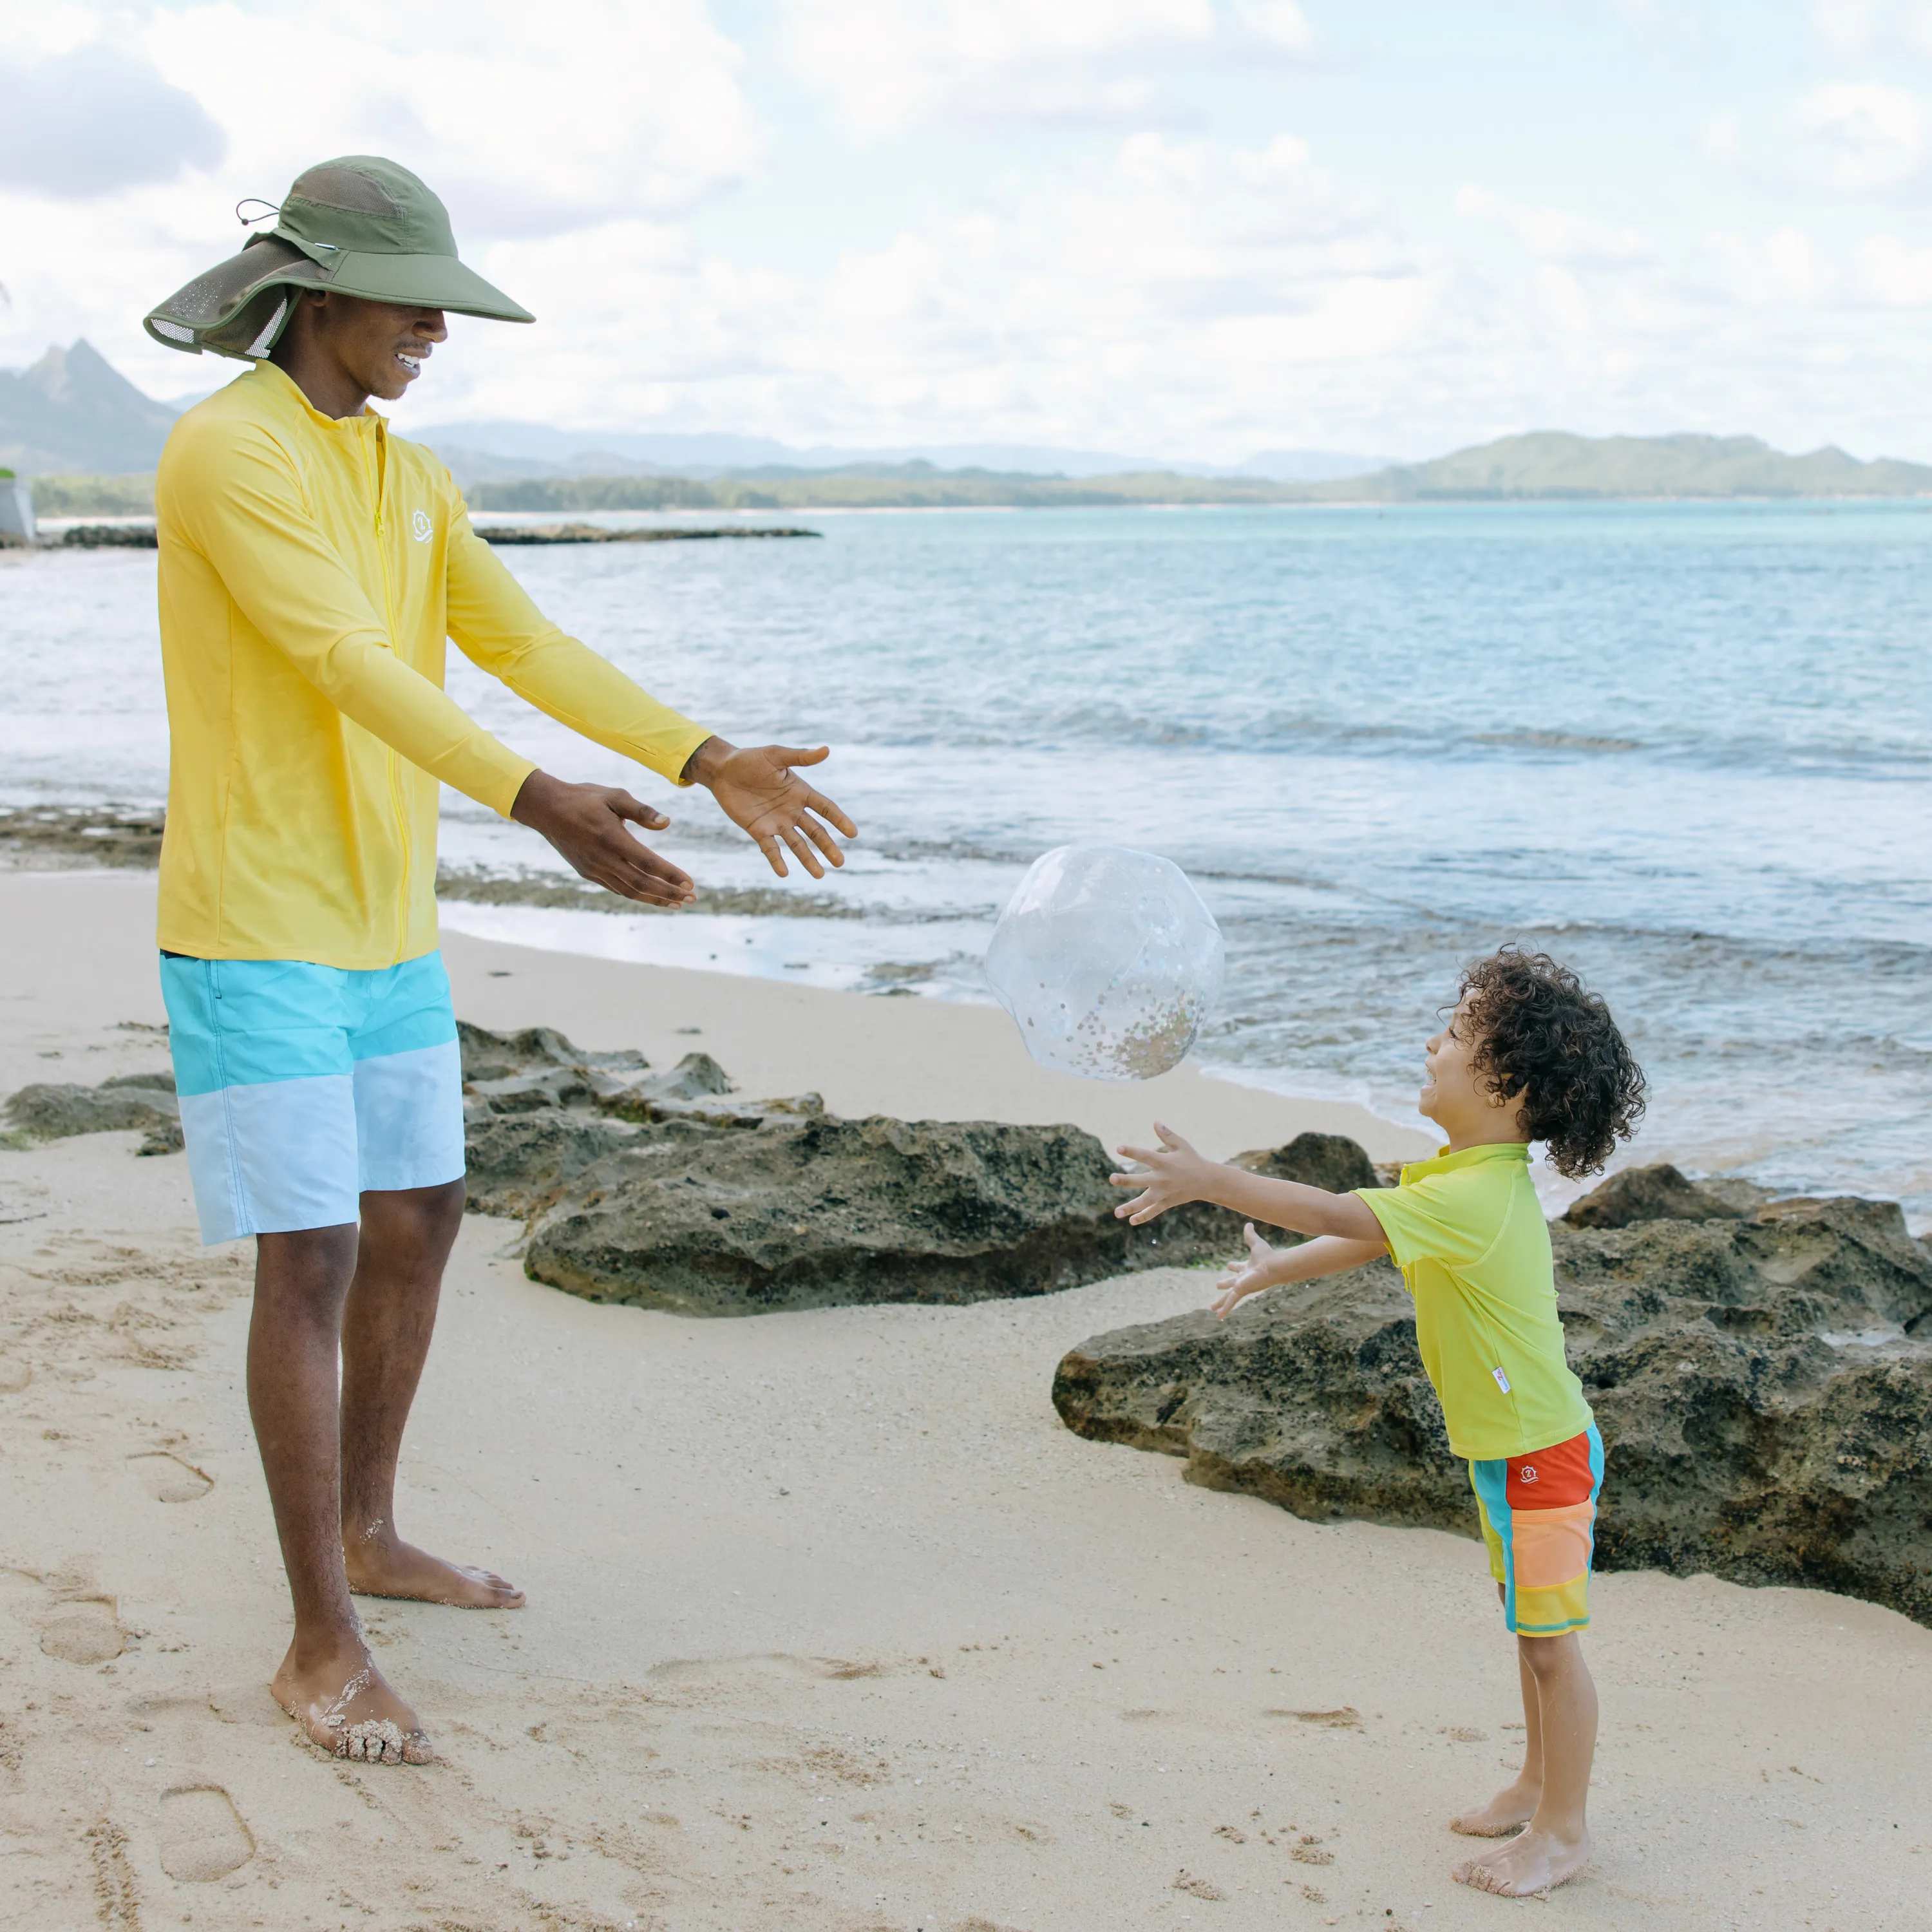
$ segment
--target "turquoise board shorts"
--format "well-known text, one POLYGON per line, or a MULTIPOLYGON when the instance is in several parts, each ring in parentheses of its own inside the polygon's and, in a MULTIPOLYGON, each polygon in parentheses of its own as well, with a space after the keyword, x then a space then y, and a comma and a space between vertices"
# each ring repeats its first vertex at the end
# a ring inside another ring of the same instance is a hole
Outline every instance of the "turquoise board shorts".
POLYGON ((361 1193, 443 1185, 465 1173, 460 1053, 447 975, 437 952, 385 969, 356 971, 298 962, 206 960, 163 954, 160 967, 186 1150, 203 1244, 357 1222, 361 1193))

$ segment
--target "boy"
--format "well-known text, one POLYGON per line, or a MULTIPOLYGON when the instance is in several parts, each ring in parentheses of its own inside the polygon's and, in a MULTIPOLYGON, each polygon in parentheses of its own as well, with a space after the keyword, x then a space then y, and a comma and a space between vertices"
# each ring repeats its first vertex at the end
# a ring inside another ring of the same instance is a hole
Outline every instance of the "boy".
POLYGON ((1565 1359, 1547 1229, 1528 1170, 1530 1143, 1544 1142, 1557 1172, 1571 1178, 1599 1172, 1618 1138, 1628 1138, 1643 1108, 1644 1078, 1603 1001, 1553 959, 1508 947, 1466 970, 1450 1024, 1426 1044, 1420 1108, 1448 1137, 1437 1156, 1404 1167, 1400 1186, 1340 1195, 1210 1162, 1158 1123, 1160 1149, 1121 1148, 1146 1171, 1112 1176, 1113 1184, 1142 1190, 1116 1213, 1137 1225, 1188 1202, 1210 1201, 1315 1238, 1277 1250, 1246 1226, 1248 1258, 1220 1281, 1214 1312, 1224 1319, 1244 1298, 1280 1283, 1321 1278, 1391 1255, 1415 1300, 1418 1347, 1442 1404, 1452 1452, 1466 1458, 1508 1629, 1516 1636, 1527 1739, 1522 1770, 1489 1803, 1452 1821, 1457 1832, 1508 1840, 1456 1869, 1458 1881, 1504 1896, 1540 1894, 1579 1874, 1590 1856, 1585 1810, 1597 1724, 1597 1697, 1580 1648, 1604 1451, 1589 1408, 1565 1359))

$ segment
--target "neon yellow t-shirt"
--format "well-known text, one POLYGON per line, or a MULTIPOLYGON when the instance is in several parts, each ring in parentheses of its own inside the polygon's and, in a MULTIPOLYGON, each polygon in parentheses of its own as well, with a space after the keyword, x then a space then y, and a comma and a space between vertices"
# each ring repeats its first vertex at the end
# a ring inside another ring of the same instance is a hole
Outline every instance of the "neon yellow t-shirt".
POLYGON ((1453 1454, 1475 1461, 1516 1456, 1567 1441, 1591 1426, 1593 1415, 1565 1357, 1548 1229, 1529 1174, 1528 1147, 1508 1143, 1475 1147, 1404 1166, 1398 1188, 1358 1190, 1379 1222, 1415 1304, 1418 1350, 1442 1403, 1453 1454))

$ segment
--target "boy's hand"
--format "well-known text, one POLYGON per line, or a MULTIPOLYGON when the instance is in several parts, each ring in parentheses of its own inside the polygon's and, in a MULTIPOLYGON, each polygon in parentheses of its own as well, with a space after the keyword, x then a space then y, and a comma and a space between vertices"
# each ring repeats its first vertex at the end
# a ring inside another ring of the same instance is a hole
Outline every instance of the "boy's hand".
POLYGON ((1274 1247, 1259 1237, 1252 1222, 1248 1222, 1242 1232, 1249 1252, 1245 1261, 1235 1262, 1216 1282, 1217 1296, 1210 1306, 1217 1318, 1225 1320, 1243 1299, 1275 1284, 1272 1268, 1282 1258, 1284 1251, 1274 1247))
POLYGON ((1172 1208, 1208 1198, 1208 1177, 1215 1166, 1163 1124, 1155 1122, 1155 1130, 1162 1144, 1158 1150, 1124 1145, 1117 1150, 1122 1156, 1142 1163, 1147 1172, 1133 1174, 1116 1172, 1108 1178, 1112 1186, 1143 1190, 1135 1198, 1115 1208, 1115 1215, 1138 1226, 1172 1208))

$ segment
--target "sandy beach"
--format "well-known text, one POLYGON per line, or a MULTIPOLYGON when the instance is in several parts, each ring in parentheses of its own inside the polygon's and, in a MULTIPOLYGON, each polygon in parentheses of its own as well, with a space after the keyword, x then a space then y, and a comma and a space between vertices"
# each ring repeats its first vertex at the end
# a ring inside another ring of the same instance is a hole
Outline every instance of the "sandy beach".
MULTIPOLYGON (((524 1278, 513 1222, 469 1219, 402 1463, 405 1534, 522 1584, 529 1607, 496 1615, 370 1601, 364 1616, 382 1666, 426 1718, 441 1756, 422 1771, 332 1764, 300 1742, 263 1687, 286 1641, 286 1596, 241 1388, 249 1254, 198 1246, 182 1157, 136 1158, 137 1135, 111 1133, 0 1155, 0 1924, 36 1928, 596 1928, 597 1932, 1125 1932, 1144 1927, 1474 1928, 1539 1913, 1582 1928, 1922 1926, 1932 1862, 1932 1631, 1832 1594, 1624 1573, 1597 1582, 1590 1653, 1604 1696, 1592 1871, 1545 1903, 1518 1906, 1454 1886, 1449 1814, 1507 1781, 1520 1741, 1514 1666, 1475 1541, 1428 1532, 1308 1524, 1254 1500, 1186 1486, 1175 1461, 1075 1438, 1048 1400, 1055 1361, 1085 1336, 1198 1304, 1210 1276, 1163 1269, 1040 1298, 950 1309, 898 1306, 704 1322, 584 1303, 524 1278)), ((542 1024, 665 1064, 702 1046, 752 1094, 818 1089, 836 1112, 1078 1122, 1112 1142, 1162 1115, 1222 1156, 1320 1127, 1396 1158, 1416 1143, 1369 1115, 1178 1074, 1142 1089, 1091 1087, 1034 1069, 997 1011, 575 958, 448 936, 458 1013, 493 1028, 542 1024)), ((166 1064, 152 946, 152 874, 0 874, 0 1088, 136 1072, 166 1064)))

